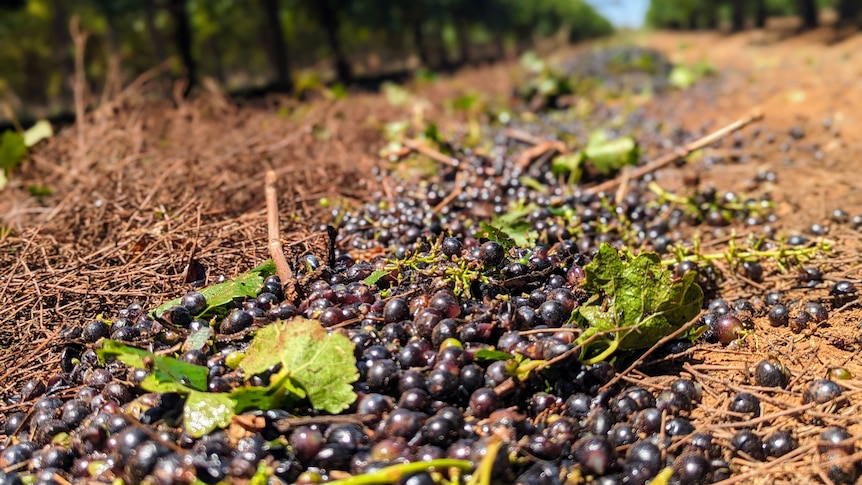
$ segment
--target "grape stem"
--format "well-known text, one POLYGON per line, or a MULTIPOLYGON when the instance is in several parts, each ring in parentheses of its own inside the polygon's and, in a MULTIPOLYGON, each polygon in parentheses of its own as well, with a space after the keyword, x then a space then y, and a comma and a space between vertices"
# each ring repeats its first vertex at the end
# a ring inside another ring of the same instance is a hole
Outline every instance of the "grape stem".
POLYGON ((395 465, 383 468, 375 472, 355 476, 341 480, 337 480, 327 483, 330 485, 374 485, 396 483, 405 475, 429 471, 433 469, 442 468, 456 468, 461 470, 468 471, 473 468, 471 462, 466 460, 446 459, 438 459, 425 462, 418 462, 395 465))

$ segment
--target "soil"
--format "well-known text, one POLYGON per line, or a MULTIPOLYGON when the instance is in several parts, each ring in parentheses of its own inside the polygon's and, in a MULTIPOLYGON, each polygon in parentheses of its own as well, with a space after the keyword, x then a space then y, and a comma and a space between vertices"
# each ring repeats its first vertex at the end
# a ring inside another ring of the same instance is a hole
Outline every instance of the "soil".
MULTIPOLYGON (((385 143, 380 134, 383 124, 418 115, 388 102, 383 94, 353 92, 345 99, 318 98, 301 102, 280 96, 238 103, 213 90, 190 101, 154 101, 146 83, 131 86, 118 98, 88 114, 83 122, 65 129, 37 148, 30 161, 14 174, 0 201, 0 224, 12 230, 0 238, 0 399, 17 391, 24 380, 53 374, 61 357, 53 342, 63 327, 81 324, 103 313, 109 315, 135 300, 152 307, 187 290, 182 271, 192 257, 207 266, 211 281, 218 275, 234 276, 268 257, 263 183, 265 169, 274 168, 279 178, 282 235, 288 254, 296 256, 319 244, 314 225, 327 221, 329 211, 318 200, 362 202, 383 190, 368 173, 382 161, 378 154, 385 143), (26 188, 33 185, 49 187, 53 194, 34 198, 26 188)), ((833 253, 817 261, 828 281, 847 280, 862 283, 859 252, 861 233, 829 220, 834 208, 862 215, 862 36, 824 29, 790 37, 779 28, 729 36, 716 33, 649 33, 626 40, 660 49, 677 62, 708 61, 720 74, 709 87, 653 96, 644 106, 671 126, 720 127, 760 107, 766 119, 745 129, 777 134, 775 143, 734 149, 729 142, 705 150, 704 156, 737 150, 742 162, 706 168, 702 162, 661 171, 657 178, 669 189, 687 171, 697 171, 702 184, 713 184, 722 190, 770 192, 780 219, 773 225, 779 234, 803 234, 812 223, 829 224, 833 253), (793 126, 804 130, 804 142, 784 152, 781 147, 793 126), (750 181, 762 171, 775 171, 778 180, 754 188, 750 181)), ((627 379, 657 388, 680 375, 692 376, 704 384, 704 405, 699 408, 696 423, 728 441, 735 430, 723 424, 728 401, 741 388, 761 396, 764 415, 776 414, 775 419, 758 425, 762 431, 788 427, 800 438, 802 452, 790 459, 761 462, 738 459, 736 481, 748 483, 808 483, 826 480, 812 447, 822 427, 839 423, 862 439, 862 380, 848 379, 845 405, 800 406, 804 384, 839 366, 862 377, 859 334, 862 310, 852 304, 832 311, 827 321, 803 335, 770 327, 763 316, 754 318, 755 332, 736 348, 697 346, 686 359, 649 365, 628 374, 627 379), (766 393, 754 386, 750 368, 767 355, 778 357, 792 371, 792 382, 785 393, 766 393)), ((445 100, 470 92, 481 92, 490 99, 507 99, 517 80, 516 62, 465 70, 431 83, 413 83, 408 90, 426 100, 424 117, 452 125, 463 121, 445 110, 445 100)), ((779 288, 802 301, 831 301, 826 289, 799 288, 793 275, 769 270, 762 284, 751 286, 732 276, 726 284, 724 298, 761 295, 779 288)), ((654 157, 663 153, 660 149, 648 148, 654 157)))

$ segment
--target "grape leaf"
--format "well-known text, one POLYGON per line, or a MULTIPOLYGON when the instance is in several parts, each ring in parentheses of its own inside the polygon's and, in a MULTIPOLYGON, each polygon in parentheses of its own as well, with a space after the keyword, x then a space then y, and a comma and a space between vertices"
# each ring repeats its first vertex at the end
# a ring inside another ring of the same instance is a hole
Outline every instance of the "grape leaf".
POLYGON ((697 315, 703 304, 703 291, 694 281, 696 272, 687 273, 682 279, 674 280, 669 270, 663 267, 659 258, 655 253, 643 253, 632 259, 624 260, 614 247, 604 242, 590 264, 584 267, 585 274, 584 289, 597 295, 577 310, 580 320, 589 327, 580 338, 581 342, 601 331, 613 331, 613 336, 591 342, 586 349, 587 354, 598 346, 604 346, 604 350, 590 359, 590 362, 602 360, 618 350, 634 350, 648 348, 686 323, 697 315))
POLYGON ((204 391, 207 387, 207 379, 208 371, 207 367, 193 364, 170 357, 156 355, 141 349, 125 345, 113 340, 104 340, 96 353, 103 363, 106 358, 113 358, 129 366, 146 369, 150 368, 145 361, 146 357, 152 360, 152 368, 159 383, 170 381, 180 383, 189 388, 204 391))
POLYGON ((584 155, 589 161, 591 166, 604 175, 611 174, 626 165, 636 165, 638 160, 639 152, 636 141, 630 137, 621 137, 610 141, 604 131, 602 130, 592 134, 584 151, 584 155))
POLYGON ((235 403, 227 393, 210 393, 195 391, 191 391, 186 399, 183 412, 183 422, 185 430, 192 436, 199 438, 211 432, 217 428, 223 428, 228 425, 235 414, 235 403))
MULTIPOLYGON (((275 273, 275 266, 270 258, 263 263, 249 271, 238 276, 234 279, 213 285, 199 291, 205 296, 208 306, 196 317, 202 317, 225 314, 225 306, 235 299, 239 299, 255 297, 263 285, 266 277, 275 273)), ((160 305, 151 314, 158 319, 167 310, 181 303, 182 298, 178 298, 160 305)))
POLYGON ((246 376, 250 377, 265 371, 280 363, 284 366, 282 371, 287 373, 293 383, 304 391, 313 407, 332 413, 337 413, 347 408, 357 398, 350 385, 359 378, 351 342, 345 336, 335 333, 329 335, 319 322, 303 318, 295 318, 288 321, 279 321, 258 330, 240 365, 246 376))

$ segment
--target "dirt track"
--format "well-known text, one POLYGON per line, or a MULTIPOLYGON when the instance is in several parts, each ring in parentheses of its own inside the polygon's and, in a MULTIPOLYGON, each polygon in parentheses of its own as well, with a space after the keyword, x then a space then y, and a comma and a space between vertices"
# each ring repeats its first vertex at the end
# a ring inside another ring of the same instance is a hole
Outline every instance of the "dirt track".
MULTIPOLYGON (((325 221, 329 210, 316 205, 319 199, 358 201, 370 199, 381 189, 367 174, 378 162, 381 124, 409 116, 377 94, 358 94, 341 101, 319 100, 303 104, 273 99, 237 108, 214 92, 179 106, 145 101, 145 87, 96 112, 79 127, 69 127, 40 148, 0 198, 0 221, 14 231, 0 241, 0 305, 4 310, 0 319, 0 398, 15 392, 23 380, 56 367, 59 358, 51 340, 64 326, 81 323, 135 300, 154 304, 185 290, 181 273, 191 255, 205 264, 212 275, 234 275, 267 257, 262 174, 273 167, 280 176, 281 223, 288 251, 300 255, 314 223, 325 221), (54 194, 41 200, 28 195, 26 185, 48 185, 54 194)), ((775 135, 775 143, 763 143, 753 152, 739 153, 751 161, 699 171, 702 182, 745 193, 757 172, 775 171, 778 179, 766 188, 776 203, 778 233, 803 233, 811 223, 827 223, 834 208, 862 215, 862 34, 836 42, 831 29, 779 40, 772 33, 750 33, 727 37, 716 34, 649 34, 636 41, 660 48, 679 61, 708 61, 720 72, 718 95, 704 96, 695 91, 658 96, 646 106, 677 126, 723 125, 760 106, 767 118, 755 128, 775 135), (804 142, 784 152, 782 144, 793 126, 804 130, 804 142)), ((779 353, 799 375, 822 377, 826 369, 842 365, 855 376, 862 376, 862 364, 857 359, 859 310, 851 308, 832 316, 827 325, 803 339, 776 330, 765 334, 752 349, 694 352, 698 366, 685 371, 724 366, 709 373, 739 384, 750 380, 745 368, 769 353, 779 353), (834 345, 838 337, 856 341, 847 348, 834 345)), ((502 98, 512 91, 514 63, 470 71, 413 90, 429 101, 427 118, 444 117, 443 101, 461 93, 479 91, 502 98)), ((859 233, 834 224, 829 237, 839 240, 834 257, 822 263, 828 278, 860 281, 859 233)), ((857 400, 841 413, 846 425, 861 434, 857 400)), ((716 392, 704 408, 724 408, 727 395, 716 392)), ((767 479, 793 481, 791 469, 767 479)), ((730 140, 714 151, 734 150, 730 140)), ((815 294, 798 293, 797 298, 813 299, 815 294)), ((783 407, 767 405, 765 415, 783 407)))

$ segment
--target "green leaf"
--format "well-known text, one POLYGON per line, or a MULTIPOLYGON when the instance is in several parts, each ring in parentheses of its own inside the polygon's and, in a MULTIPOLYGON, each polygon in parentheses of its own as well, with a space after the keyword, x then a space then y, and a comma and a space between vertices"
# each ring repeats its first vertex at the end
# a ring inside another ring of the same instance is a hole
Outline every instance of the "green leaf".
POLYGON ((508 234, 501 229, 494 226, 483 221, 480 224, 480 231, 479 236, 484 237, 501 245, 505 249, 515 247, 516 243, 508 234))
POLYGON ((183 351, 198 350, 203 349, 208 344, 214 333, 211 327, 204 327, 188 335, 183 345, 183 351))
POLYGON ((52 195, 54 191, 50 187, 42 185, 27 185, 26 188, 30 195, 34 197, 46 197, 52 195))
POLYGON ((579 308, 579 316, 589 327, 579 340, 583 341, 598 332, 614 330, 614 337, 592 342, 590 348, 603 347, 600 357, 608 357, 617 350, 636 350, 650 347, 664 337, 672 333, 697 315, 703 304, 703 292, 695 282, 696 272, 691 272, 679 280, 674 280, 670 271, 664 268, 656 253, 642 253, 636 257, 623 259, 614 247, 604 242, 592 262, 584 267, 585 275, 584 290, 598 295, 579 308))
POLYGON ((687 88, 693 85, 697 80, 697 76, 695 72, 687 66, 677 65, 670 72, 668 80, 671 86, 681 89, 687 88))
POLYGON ((153 372, 157 375, 159 382, 170 382, 179 383, 190 388, 200 390, 206 390, 208 371, 207 367, 193 364, 170 357, 160 356, 144 350, 128 346, 113 340, 103 340, 101 348, 96 351, 99 358, 103 363, 106 358, 112 358, 132 367, 145 369, 149 368, 145 359, 151 359, 153 372))
POLYGON ((46 120, 40 120, 30 128, 24 132, 23 137, 24 144, 27 148, 32 147, 42 140, 49 138, 53 136, 53 131, 50 122, 46 120))
POLYGON ((376 285, 378 281, 387 275, 391 273, 391 271, 385 270, 375 270, 367 277, 363 281, 366 285, 371 286, 376 285))
MULTIPOLYGON (((206 299, 208 307, 196 317, 205 317, 226 313, 225 306, 235 299, 239 299, 255 297, 262 286, 266 277, 275 273, 275 266, 270 258, 260 265, 232 280, 210 286, 199 291, 206 299)), ((158 319, 168 309, 181 303, 182 298, 178 298, 160 305, 151 314, 158 319)))
POLYGON ((7 175, 23 161, 27 153, 27 148, 23 136, 14 131, 5 131, 0 137, 0 170, 4 170, 7 175))
POLYGON ((333 413, 337 413, 347 408, 356 398, 351 384, 359 378, 353 351, 353 347, 348 338, 338 333, 328 334, 319 322, 303 318, 295 318, 288 321, 279 321, 258 330, 241 363, 240 367, 248 377, 261 373, 279 363, 283 364, 283 371, 297 387, 305 391, 308 399, 314 408, 333 413))
POLYGON ((513 355, 507 352, 497 350, 487 349, 482 349, 477 351, 474 357, 475 360, 484 361, 503 361, 508 360, 513 358, 513 355))
POLYGON ((199 438, 211 432, 217 428, 227 427, 235 413, 235 404, 228 394, 222 393, 211 393, 192 391, 185 400, 183 421, 185 430, 192 436, 199 438))
POLYGON ((585 157, 582 152, 576 152, 574 153, 560 155, 554 158, 551 165, 551 170, 554 175, 560 175, 566 173, 572 173, 576 172, 578 174, 577 179, 579 180, 585 157))
POLYGON ((636 141, 630 137, 622 137, 609 141, 603 131, 598 131, 592 135, 585 149, 584 153, 590 164, 599 172, 604 175, 608 175, 618 170, 626 165, 637 165, 639 152, 636 141))

